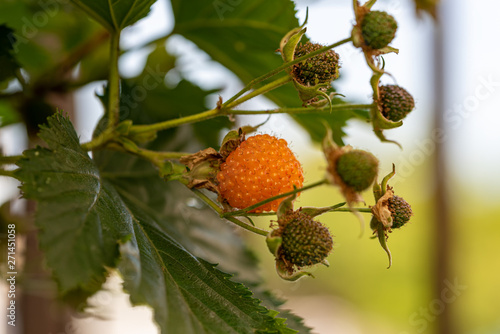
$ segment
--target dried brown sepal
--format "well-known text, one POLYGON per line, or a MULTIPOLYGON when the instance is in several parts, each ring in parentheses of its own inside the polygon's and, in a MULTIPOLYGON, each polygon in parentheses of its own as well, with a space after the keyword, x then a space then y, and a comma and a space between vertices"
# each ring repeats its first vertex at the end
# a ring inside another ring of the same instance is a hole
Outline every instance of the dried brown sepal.
POLYGON ((207 148, 196 153, 181 157, 179 161, 191 170, 195 169, 200 163, 207 161, 214 161, 219 160, 221 156, 220 155, 215 149, 211 148, 207 148))
POLYGON ((189 188, 203 189, 207 189, 216 193, 218 193, 216 180, 216 176, 219 169, 219 166, 222 160, 222 156, 213 148, 207 148, 196 153, 181 157, 180 162, 184 164, 190 170, 183 176, 189 188))
POLYGON ((378 222, 382 224, 384 231, 391 232, 392 222, 392 216, 391 212, 389 208, 389 199, 393 197, 394 193, 391 187, 387 187, 386 192, 380 197, 376 203, 371 209, 373 215, 378 222))

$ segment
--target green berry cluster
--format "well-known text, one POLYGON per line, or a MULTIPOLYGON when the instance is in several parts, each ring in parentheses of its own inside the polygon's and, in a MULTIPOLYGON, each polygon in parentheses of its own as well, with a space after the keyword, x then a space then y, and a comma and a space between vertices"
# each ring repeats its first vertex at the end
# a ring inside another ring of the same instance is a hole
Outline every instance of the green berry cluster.
POLYGON ((392 220, 392 228, 399 228, 408 222, 413 214, 410 204, 408 203, 402 198, 398 196, 392 196, 388 201, 389 209, 391 213, 392 220))
POLYGON ((387 119, 395 122, 399 121, 403 119, 414 109, 415 105, 414 100, 412 96, 408 91, 401 87, 397 85, 385 85, 379 87, 379 95, 380 93, 379 106, 383 116, 387 119))
MULTIPOLYGON (((339 77, 339 56, 334 50, 328 50, 328 51, 297 64, 292 68, 293 75, 296 80, 303 85, 308 86, 314 86, 318 84, 330 83, 339 77)), ((322 45, 309 42, 298 45, 293 56, 297 58, 322 48, 322 45)))
POLYGON ((365 15, 361 24, 361 32, 366 45, 373 49, 380 49, 386 47, 394 38, 398 26, 393 16, 383 11, 370 11, 365 15))
POLYGON ((288 263, 298 267, 309 266, 323 262, 332 250, 333 246, 333 241, 328 228, 319 222, 312 219, 312 217, 296 210, 294 213, 286 217, 284 222, 280 222, 280 228, 275 232, 282 237, 282 243, 280 251, 280 256, 288 263))

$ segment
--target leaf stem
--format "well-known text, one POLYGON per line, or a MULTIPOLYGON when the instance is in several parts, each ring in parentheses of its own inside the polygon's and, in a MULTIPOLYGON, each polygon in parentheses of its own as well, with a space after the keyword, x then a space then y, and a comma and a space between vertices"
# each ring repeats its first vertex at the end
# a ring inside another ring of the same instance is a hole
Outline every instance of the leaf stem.
POLYGON ((122 146, 129 152, 136 155, 141 157, 151 162, 156 166, 160 168, 165 164, 165 160, 173 159, 178 160, 183 156, 190 155, 190 153, 180 152, 159 152, 146 149, 138 147, 135 143, 131 142, 132 146, 128 145, 122 146))
POLYGON ((223 105, 223 107, 230 104, 238 98, 257 84, 277 74, 291 66, 309 58, 310 58, 327 51, 331 49, 352 41, 352 37, 350 37, 335 43, 326 46, 305 55, 295 59, 292 61, 285 63, 269 72, 261 76, 254 79, 248 83, 245 87, 232 97, 226 101, 223 105))
POLYGON ((292 191, 275 196, 269 198, 260 202, 250 206, 244 209, 239 210, 230 212, 226 212, 221 215, 225 218, 233 216, 243 216, 250 211, 268 203, 281 198, 290 196, 298 193, 327 183, 326 179, 322 180, 314 183, 292 191))
POLYGON ((331 212, 355 212, 372 213, 371 209, 369 208, 338 208, 328 211, 331 212))
POLYGON ((336 104, 331 106, 329 106, 322 108, 301 107, 293 108, 282 108, 263 110, 230 110, 226 112, 227 114, 238 115, 243 115, 266 114, 278 114, 282 113, 293 114, 300 114, 309 113, 307 114, 316 113, 330 113, 331 111, 340 110, 366 109, 372 108, 372 104, 336 104))
POLYGON ((268 231, 261 229, 251 225, 245 223, 234 217, 225 217, 225 219, 245 229, 252 232, 263 236, 267 236, 269 233, 268 231))
POLYGON ((0 165, 5 165, 14 164, 23 157, 20 155, 17 156, 0 156, 0 165))
POLYGON ((81 144, 82 149, 86 151, 94 150, 95 149, 105 145, 107 143, 116 136, 114 129, 115 128, 108 127, 108 128, 103 131, 103 132, 93 139, 91 141, 81 144))
POLYGON ((135 134, 147 132, 151 132, 163 130, 178 126, 183 124, 199 122, 205 120, 218 116, 220 111, 216 108, 197 114, 178 118, 148 125, 141 125, 131 126, 129 134, 135 134))
MULTIPOLYGON (((318 208, 318 210, 324 209, 324 213, 331 212, 351 212, 355 211, 367 213, 371 213, 371 209, 369 208, 338 208, 338 204, 330 207, 322 208, 318 208)), ((266 212, 262 213, 248 213, 244 214, 245 217, 256 216, 272 216, 277 214, 277 212, 266 212)))
POLYGON ((221 110, 226 110, 230 109, 259 95, 264 94, 289 82, 293 80, 291 76, 287 75, 263 86, 244 96, 236 100, 231 102, 232 103, 223 104, 223 109, 221 110))
MULTIPOLYGON (((213 109, 197 114, 148 125, 139 125, 131 127, 129 134, 134 134, 164 130, 188 123, 194 123, 220 116, 233 115, 245 115, 268 114, 279 114, 283 113, 292 114, 315 113, 329 113, 336 110, 368 109, 372 107, 372 104, 340 104, 338 105, 333 105, 332 108, 328 107, 316 109, 310 107, 288 108, 282 108, 263 110, 241 110, 213 109)), ((243 98, 236 101, 234 105, 242 103, 249 99, 263 93, 256 90, 250 94, 244 96, 243 98)), ((272 82, 273 85, 284 84, 290 80, 284 80, 288 77, 283 77, 282 80, 272 82)), ((265 89, 267 85, 260 88, 265 89)))
POLYGON ((198 122, 219 116, 233 114, 237 114, 237 111, 233 110, 227 110, 238 105, 254 97, 267 92, 291 81, 290 77, 286 76, 268 84, 237 100, 221 109, 216 108, 200 113, 193 115, 178 118, 148 125, 142 125, 132 126, 129 133, 130 135, 147 132, 153 132, 163 130, 185 124, 198 122))
POLYGON ((263 236, 267 236, 269 232, 256 227, 245 223, 234 217, 223 217, 223 209, 201 191, 197 189, 191 189, 195 194, 214 210, 223 218, 249 231, 263 236))

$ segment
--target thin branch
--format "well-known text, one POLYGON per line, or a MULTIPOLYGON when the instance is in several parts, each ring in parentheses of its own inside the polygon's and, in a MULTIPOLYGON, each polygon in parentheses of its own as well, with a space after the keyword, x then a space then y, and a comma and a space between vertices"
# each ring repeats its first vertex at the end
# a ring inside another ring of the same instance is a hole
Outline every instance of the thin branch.
MULTIPOLYGON (((325 213, 330 212, 352 212, 356 211, 366 213, 371 213, 371 209, 369 208, 339 208, 335 207, 338 205, 333 205, 331 210, 327 210, 327 207, 322 209, 325 209, 325 213)), ((272 211, 274 212, 254 213, 247 213, 244 215, 241 215, 247 217, 254 216, 272 216, 277 214, 277 212, 272 211)), ((321 210, 322 208, 318 208, 318 210, 321 210)))
POLYGON ((283 113, 290 114, 294 114, 329 113, 333 111, 344 110, 367 109, 371 108, 373 104, 337 104, 335 105, 329 106, 321 108, 303 107, 291 108, 282 108, 262 110, 230 110, 225 112, 226 114, 237 115, 244 115, 267 114, 279 114, 283 113))
POLYGON ((179 118, 165 121, 148 125, 138 125, 130 127, 130 134, 136 134, 140 133, 158 131, 176 127, 183 124, 199 122, 205 120, 218 116, 220 113, 219 109, 215 108, 215 109, 210 110, 197 114, 179 118))
POLYGON ((225 218, 233 216, 243 216, 250 211, 278 199, 290 196, 309 189, 325 184, 328 181, 325 179, 317 182, 292 191, 275 196, 269 198, 260 202, 250 206, 244 209, 230 212, 227 212, 221 215, 225 218))

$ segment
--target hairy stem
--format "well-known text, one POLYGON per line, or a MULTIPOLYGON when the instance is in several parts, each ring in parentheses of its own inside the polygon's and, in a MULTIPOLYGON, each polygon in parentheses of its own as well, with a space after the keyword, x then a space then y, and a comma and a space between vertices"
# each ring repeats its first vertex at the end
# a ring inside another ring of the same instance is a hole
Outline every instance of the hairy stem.
POLYGON ((197 114, 178 118, 148 125, 143 125, 131 126, 129 134, 136 134, 140 133, 158 131, 167 129, 179 126, 183 124, 199 122, 205 120, 218 116, 221 111, 216 108, 197 114))
MULTIPOLYGON (((324 208, 318 208, 318 210, 324 209, 325 213, 328 212, 351 212, 355 211, 367 213, 371 213, 371 209, 369 208, 338 208, 338 204, 330 207, 324 208)), ((262 213, 248 213, 244 214, 245 217, 258 216, 272 216, 277 214, 277 212, 266 212, 262 213)), ((345 206, 345 203, 341 204, 345 206)))
POLYGON ((242 97, 230 103, 223 105, 224 110, 232 108, 240 104, 249 100, 254 97, 264 94, 289 82, 293 80, 289 75, 283 77, 265 85, 242 97))
POLYGON ((158 159, 164 159, 162 160, 168 159, 179 160, 181 157, 186 156, 191 154, 192 153, 182 152, 159 152, 143 149, 142 150, 143 156, 158 159))
POLYGON ((326 179, 322 180, 295 190, 272 197, 250 206, 244 209, 239 210, 230 212, 223 213, 222 216, 223 218, 234 216, 243 216, 250 211, 275 200, 293 195, 298 193, 327 183, 326 179))
POLYGON ((331 212, 355 212, 372 213, 371 209, 369 208, 338 208, 328 211, 331 212))
MULTIPOLYGON (((209 110, 195 115, 188 116, 153 124, 132 126, 130 130, 130 134, 135 134, 153 131, 158 131, 176 127, 183 124, 199 122, 219 116, 236 115, 276 114, 286 113, 291 114, 316 113, 330 113, 331 111, 342 110, 368 109, 372 107, 372 104, 341 104, 337 105, 333 105, 332 108, 328 107, 315 109, 310 107, 286 108, 282 108, 263 110, 227 110, 226 108, 218 110, 216 109, 209 110)), ((244 102, 248 99, 261 94, 259 93, 253 94, 257 90, 237 101, 235 103, 239 104, 244 102)), ((288 82, 284 76, 282 84, 288 82)), ((275 84, 278 80, 272 83, 275 84)), ((261 88, 264 89, 266 85, 261 88)))
POLYGON ((81 144, 82 149, 86 151, 88 151, 96 149, 105 145, 110 141, 116 136, 114 129, 108 127, 108 128, 96 137, 90 141, 86 143, 81 144))
POLYGON ((290 114, 300 114, 309 113, 307 114, 316 113, 330 113, 331 111, 342 110, 367 109, 372 108, 372 104, 337 104, 335 105, 329 106, 321 108, 301 107, 293 108, 282 108, 263 110, 231 110, 226 112, 227 114, 242 115, 267 114, 279 114, 283 113, 290 114))
POLYGON ((232 114, 237 114, 237 110, 227 110, 238 105, 254 97, 267 92, 284 84, 292 80, 287 76, 270 83, 262 87, 234 102, 230 105, 226 105, 222 110, 217 108, 193 115, 188 116, 148 125, 142 125, 132 126, 130 130, 130 134, 158 131, 182 125, 182 124, 199 122, 205 120, 219 116, 222 116, 232 114))
POLYGON ((123 147, 129 152, 136 155, 149 161, 161 169, 165 163, 165 160, 179 160, 183 156, 189 155, 191 153, 179 152, 158 152, 146 149, 140 148, 134 144, 132 150, 127 144, 123 147))
POLYGON ((110 61, 108 85, 108 93, 107 116, 108 123, 106 129, 98 136, 89 142, 82 144, 81 147, 85 150, 89 151, 97 148, 103 146, 110 141, 116 136, 115 132, 115 128, 119 121, 120 87, 120 80, 118 68, 120 33, 119 31, 114 31, 111 36, 110 47, 110 61))

